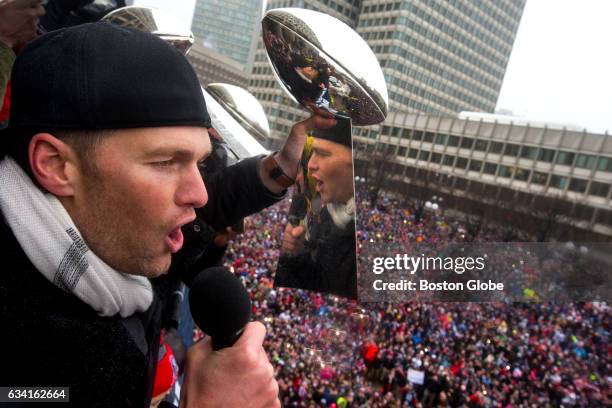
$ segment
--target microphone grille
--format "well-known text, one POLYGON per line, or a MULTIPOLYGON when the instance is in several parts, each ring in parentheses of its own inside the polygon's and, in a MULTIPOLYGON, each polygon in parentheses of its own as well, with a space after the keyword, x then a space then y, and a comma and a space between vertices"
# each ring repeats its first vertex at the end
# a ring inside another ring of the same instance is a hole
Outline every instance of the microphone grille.
POLYGON ((250 321, 251 305, 249 295, 238 277, 225 268, 221 267, 207 268, 198 274, 191 285, 189 297, 189 304, 194 321, 202 331, 213 338, 226 338, 233 335, 244 327, 250 321))

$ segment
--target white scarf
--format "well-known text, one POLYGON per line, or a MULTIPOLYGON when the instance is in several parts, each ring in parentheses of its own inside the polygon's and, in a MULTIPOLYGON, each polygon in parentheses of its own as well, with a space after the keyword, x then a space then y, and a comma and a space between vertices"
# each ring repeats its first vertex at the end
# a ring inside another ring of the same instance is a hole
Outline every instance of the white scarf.
POLYGON ((330 203, 326 206, 329 213, 335 225, 340 229, 344 230, 350 222, 355 222, 355 202, 354 197, 351 197, 346 204, 336 204, 330 203))
POLYGON ((50 281, 67 292, 71 293, 90 306, 101 316, 111 316, 118 313, 123 317, 147 310, 152 302, 153 294, 151 284, 146 277, 126 274, 116 271, 90 250, 64 207, 54 195, 41 192, 13 159, 8 157, 0 161, 0 208, 7 222, 27 256, 37 269, 50 281))

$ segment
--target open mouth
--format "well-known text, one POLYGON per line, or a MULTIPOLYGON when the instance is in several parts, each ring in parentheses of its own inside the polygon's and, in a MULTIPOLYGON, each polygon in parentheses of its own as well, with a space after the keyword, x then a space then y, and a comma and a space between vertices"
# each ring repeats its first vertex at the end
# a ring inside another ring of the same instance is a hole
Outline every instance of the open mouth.
POLYGON ((165 241, 167 245, 171 252, 171 253, 175 253, 179 251, 183 245, 184 241, 184 237, 180 226, 174 229, 166 236, 165 241))
POLYGON ((322 188, 324 183, 318 180, 317 181, 316 186, 316 190, 319 194, 322 190, 322 188))
POLYGON ((315 187, 316 192, 320 193, 322 189, 324 184, 322 180, 318 177, 315 175, 312 176, 315 182, 316 182, 315 187))

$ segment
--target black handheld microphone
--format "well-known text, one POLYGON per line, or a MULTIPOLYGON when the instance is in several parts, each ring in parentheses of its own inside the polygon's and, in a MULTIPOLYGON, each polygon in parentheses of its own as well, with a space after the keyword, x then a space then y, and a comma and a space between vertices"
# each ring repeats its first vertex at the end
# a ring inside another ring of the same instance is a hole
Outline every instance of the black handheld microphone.
POLYGON ((226 268, 222 267, 206 268, 196 276, 191 286, 189 296, 189 304, 194 321, 201 330, 211 337, 213 350, 219 350, 226 347, 231 347, 239 338, 250 319, 251 309, 251 303, 248 293, 239 279, 226 268))
POLYGON ((289 213, 288 219, 292 226, 295 227, 299 225, 300 221, 306 216, 307 210, 307 202, 306 197, 302 194, 298 195, 294 195, 292 198, 292 204, 289 213))

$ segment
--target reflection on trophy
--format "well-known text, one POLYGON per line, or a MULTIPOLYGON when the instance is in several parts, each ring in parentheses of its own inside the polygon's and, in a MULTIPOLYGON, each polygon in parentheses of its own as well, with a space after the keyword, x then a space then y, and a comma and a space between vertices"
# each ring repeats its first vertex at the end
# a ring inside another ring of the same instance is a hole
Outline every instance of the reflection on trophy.
MULTIPOLYGON (((214 172, 219 171, 246 158, 269 153, 259 142, 269 139, 269 124, 262 106, 253 95, 243 88, 229 84, 213 83, 202 89, 208 111, 211 118, 212 128, 208 129, 212 147, 212 152, 205 162, 204 177, 211 177, 214 172)), ((240 220, 230 228, 232 234, 245 232, 244 219, 240 220)), ((208 225, 211 233, 218 237, 225 231, 215 231, 208 225)))
POLYGON ((382 71, 374 54, 362 38, 348 26, 335 18, 325 14, 305 9, 286 8, 269 10, 262 22, 264 44, 270 61, 278 79, 285 89, 297 102, 310 109, 319 113, 326 111, 338 117, 351 119, 353 124, 359 126, 381 123, 387 115, 388 99, 386 85, 382 71))
POLYGON ((186 55, 194 42, 194 37, 189 28, 182 22, 170 15, 154 8, 135 6, 128 6, 117 9, 103 17, 102 20, 126 27, 135 28, 155 35, 174 46, 186 55))
POLYGON ((242 159, 262 154, 266 154, 267 150, 260 144, 269 138, 269 124, 262 106, 253 95, 243 88, 229 84, 213 83, 202 89, 215 133, 227 144, 229 150, 228 154, 233 157, 231 164, 242 159))
POLYGON ((264 43, 274 71, 280 83, 293 99, 314 113, 336 119, 337 125, 330 129, 314 131, 308 139, 303 153, 302 174, 295 190, 284 236, 275 284, 337 294, 351 298, 357 298, 356 275, 355 221, 351 125, 370 125, 382 122, 387 115, 388 97, 383 74, 374 54, 357 33, 340 21, 325 14, 309 10, 287 8, 270 10, 262 21, 264 43))

